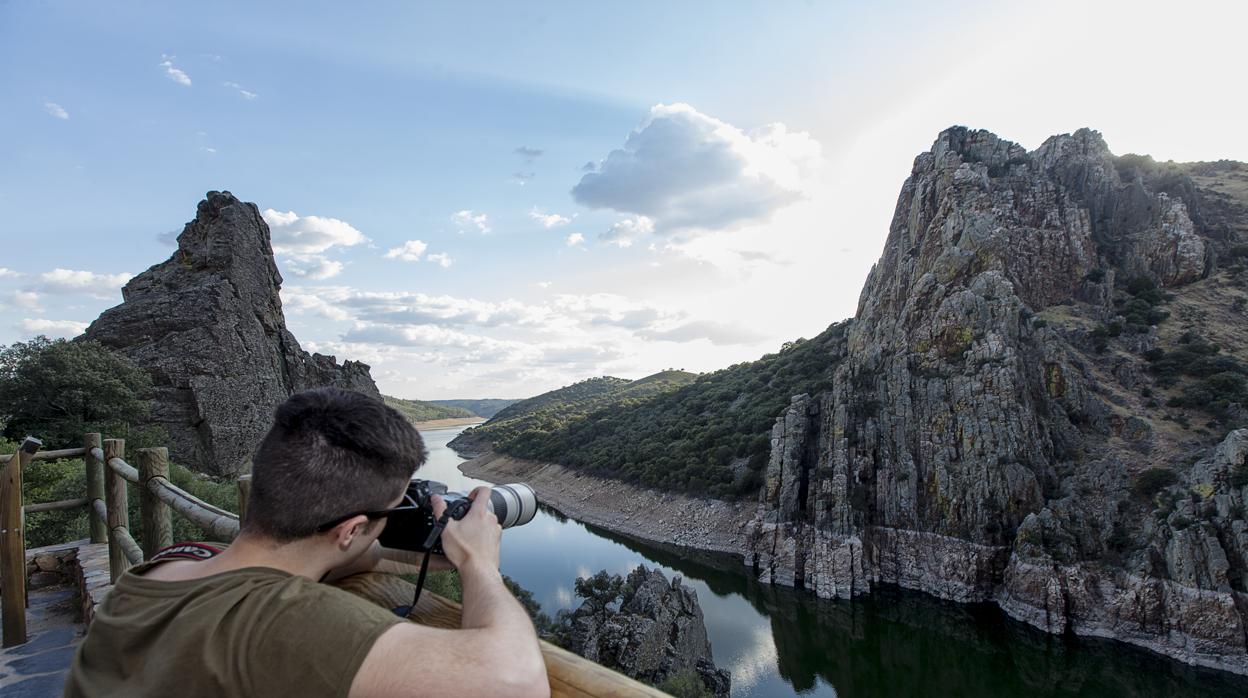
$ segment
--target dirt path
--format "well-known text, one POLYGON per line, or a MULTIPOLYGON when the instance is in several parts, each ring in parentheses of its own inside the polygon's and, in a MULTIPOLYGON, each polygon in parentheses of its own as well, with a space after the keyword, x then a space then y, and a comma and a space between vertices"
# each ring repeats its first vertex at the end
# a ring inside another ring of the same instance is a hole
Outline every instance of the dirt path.
POLYGON ((422 431, 427 430, 447 428, 470 425, 474 425, 482 423, 487 420, 480 417, 468 417, 466 418, 453 418, 415 422, 414 425, 417 429, 422 431))
POLYGON ((582 474, 556 464, 522 460, 491 452, 460 464, 460 470, 467 475, 495 483, 523 482, 535 488, 540 501, 581 522, 598 526, 623 535, 647 541, 708 551, 740 555, 744 549, 744 526, 754 515, 757 507, 751 502, 728 502, 660 492, 609 479, 582 474))

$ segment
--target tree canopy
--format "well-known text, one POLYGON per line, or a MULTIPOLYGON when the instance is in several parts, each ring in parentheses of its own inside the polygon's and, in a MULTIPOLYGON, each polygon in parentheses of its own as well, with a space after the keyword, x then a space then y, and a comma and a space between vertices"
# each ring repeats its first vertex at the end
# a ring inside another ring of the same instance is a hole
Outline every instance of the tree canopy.
POLYGON ((0 346, 0 420, 4 422, 3 436, 17 441, 28 434, 43 439, 47 448, 62 448, 80 445, 83 433, 96 431, 118 436, 126 435, 149 415, 152 384, 149 375, 127 359, 92 341, 69 341, 39 336, 27 342, 16 342, 6 347, 0 346))

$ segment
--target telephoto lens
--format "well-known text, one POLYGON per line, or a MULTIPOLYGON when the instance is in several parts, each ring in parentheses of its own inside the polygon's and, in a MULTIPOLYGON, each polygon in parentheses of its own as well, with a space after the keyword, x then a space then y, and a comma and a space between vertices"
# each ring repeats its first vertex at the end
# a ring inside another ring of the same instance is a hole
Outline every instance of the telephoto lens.
MULTIPOLYGON (((408 487, 407 497, 414 506, 406 510, 393 512, 388 517, 388 523, 379 538, 380 544, 388 548, 425 552, 424 542, 435 525, 431 497, 437 495, 443 498, 454 519, 462 518, 469 510, 468 506, 453 506, 459 501, 467 502, 467 495, 459 492, 450 492, 445 484, 435 481, 414 479, 408 487)), ((513 483, 491 487, 488 505, 503 529, 526 524, 533 519, 537 511, 537 498, 533 489, 524 483, 513 483)), ((443 552, 439 541, 431 549, 438 555, 443 552)))

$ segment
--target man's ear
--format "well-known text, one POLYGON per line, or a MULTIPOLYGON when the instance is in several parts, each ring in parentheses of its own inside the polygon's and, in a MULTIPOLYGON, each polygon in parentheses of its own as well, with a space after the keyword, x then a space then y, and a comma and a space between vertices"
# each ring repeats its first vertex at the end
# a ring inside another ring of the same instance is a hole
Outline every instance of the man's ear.
POLYGON ((330 531, 336 546, 343 550, 347 549, 351 545, 355 538, 363 534, 368 528, 370 524, 370 519, 363 515, 357 515, 340 523, 330 531))

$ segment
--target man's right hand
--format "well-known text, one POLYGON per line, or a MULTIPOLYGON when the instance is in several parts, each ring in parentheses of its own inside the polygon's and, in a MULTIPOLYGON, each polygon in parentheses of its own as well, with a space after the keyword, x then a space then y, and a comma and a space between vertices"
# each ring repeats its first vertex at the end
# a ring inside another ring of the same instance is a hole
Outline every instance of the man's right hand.
MULTIPOLYGON (((468 496, 473 502, 468 514, 459 520, 449 519, 441 537, 442 545, 448 559, 460 570, 473 566, 480 566, 495 570, 499 569, 500 559, 501 528, 496 517, 489 508, 491 489, 486 485, 474 489, 468 496)), ((447 506, 442 497, 434 495, 431 499, 434 516, 440 519, 447 506)))

